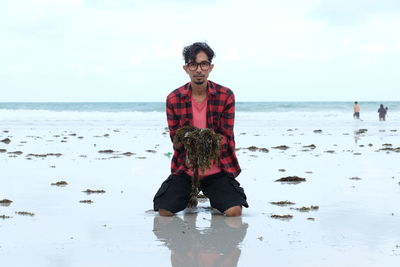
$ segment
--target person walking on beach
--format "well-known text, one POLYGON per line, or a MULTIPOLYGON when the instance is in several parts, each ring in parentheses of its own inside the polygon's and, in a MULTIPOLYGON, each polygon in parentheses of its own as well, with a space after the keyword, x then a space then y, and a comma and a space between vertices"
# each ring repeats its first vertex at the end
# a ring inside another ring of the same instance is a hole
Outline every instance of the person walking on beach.
POLYGON ((380 106, 377 112, 379 113, 379 121, 385 121, 386 119, 386 115, 387 111, 384 107, 383 104, 380 104, 380 106))
POLYGON ((385 113, 385 121, 388 117, 388 107, 385 107, 386 112, 385 113))
MULTIPOLYGON (((234 93, 228 88, 208 80, 208 76, 215 66, 211 63, 215 53, 207 43, 197 42, 183 48, 183 55, 185 63, 183 69, 190 77, 190 82, 172 91, 168 96, 166 102, 166 110, 169 132, 172 141, 180 127, 191 125, 200 128, 210 128, 222 137, 218 164, 214 164, 200 176, 200 187, 205 196, 209 198, 211 206, 228 216, 241 216, 243 206, 248 208, 247 198, 242 187, 235 179, 241 171, 235 152, 234 128, 235 106, 235 100, 234 93)), ((162 216, 171 216, 187 207, 190 197, 193 171, 185 163, 186 153, 184 147, 173 145, 174 153, 171 162, 171 175, 162 183, 153 200, 154 208, 162 216)))
POLYGON ((360 107, 357 101, 354 102, 353 111, 354 109, 353 118, 356 119, 360 119, 360 107))

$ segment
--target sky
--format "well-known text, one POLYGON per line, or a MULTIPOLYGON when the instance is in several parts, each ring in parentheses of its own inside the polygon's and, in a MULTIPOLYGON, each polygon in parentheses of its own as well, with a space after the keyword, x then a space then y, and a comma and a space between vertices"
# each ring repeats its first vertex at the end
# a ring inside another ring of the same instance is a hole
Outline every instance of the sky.
POLYGON ((214 68, 208 79, 232 89, 238 101, 400 101, 400 0, 206 0, 200 1, 182 0, 0 0, 0 102, 108 102, 164 101, 171 91, 188 82, 189 78, 182 68, 184 63, 182 55, 183 47, 198 41, 206 41, 215 51, 214 68))

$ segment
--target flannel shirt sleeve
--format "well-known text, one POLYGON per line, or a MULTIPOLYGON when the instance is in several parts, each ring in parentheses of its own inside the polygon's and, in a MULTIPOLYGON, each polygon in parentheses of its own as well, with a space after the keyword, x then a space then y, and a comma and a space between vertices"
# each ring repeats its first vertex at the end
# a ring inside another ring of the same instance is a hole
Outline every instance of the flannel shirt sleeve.
POLYGON ((222 113, 221 120, 220 132, 222 136, 221 146, 226 148, 233 139, 234 141, 234 133, 233 128, 234 128, 235 106, 235 98, 233 92, 227 99, 226 104, 224 108, 222 113))
POLYGON ((166 105, 166 112, 168 125, 171 141, 173 141, 173 137, 174 137, 179 127, 179 121, 176 115, 173 107, 172 100, 169 98, 167 98, 166 105))

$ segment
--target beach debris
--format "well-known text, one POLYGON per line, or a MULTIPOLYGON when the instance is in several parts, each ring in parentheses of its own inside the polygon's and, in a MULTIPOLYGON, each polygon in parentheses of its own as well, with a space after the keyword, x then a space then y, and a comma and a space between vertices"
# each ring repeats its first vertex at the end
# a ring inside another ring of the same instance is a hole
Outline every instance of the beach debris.
POLYGON ((270 151, 266 148, 260 148, 256 146, 249 146, 251 147, 244 148, 242 149, 247 149, 247 150, 255 152, 257 151, 267 153, 270 151))
POLYGON ((301 212, 305 212, 314 211, 319 209, 319 206, 315 206, 311 205, 310 207, 306 207, 304 206, 300 208, 297 208, 295 209, 301 212))
POLYGON ((282 145, 273 147, 271 148, 275 149, 286 150, 290 148, 291 147, 289 147, 285 145, 282 145))
POLYGON ((140 156, 136 157, 136 159, 144 159, 148 158, 143 156, 140 156))
POLYGON ((295 205, 296 203, 291 202, 287 200, 283 201, 273 202, 270 202, 270 204, 280 206, 282 206, 295 205))
POLYGON ((353 177, 348 178, 351 180, 362 180, 362 178, 355 176, 353 177))
POLYGON ((126 153, 122 153, 122 155, 127 156, 131 156, 136 155, 136 153, 128 152, 124 152, 126 153))
POLYGON ((83 136, 79 136, 78 139, 83 139, 84 137, 83 136))
POLYGON ((357 134, 355 135, 360 135, 365 133, 369 130, 367 129, 359 129, 353 133, 357 134))
POLYGON ((15 214, 23 216, 34 216, 35 214, 31 212, 23 211, 18 211, 20 212, 15 212, 15 214))
POLYGON ((26 155, 26 157, 39 157, 44 158, 49 156, 53 156, 58 157, 62 156, 64 154, 59 153, 55 153, 39 154, 31 154, 33 153, 26 155))
POLYGON ((219 159, 220 149, 220 144, 222 137, 211 129, 207 128, 198 128, 191 126, 184 126, 178 130, 173 139, 173 142, 175 146, 183 145, 186 152, 186 165, 190 167, 193 171, 192 184, 192 188, 188 205, 188 207, 196 207, 198 202, 197 200, 197 196, 199 192, 199 171, 203 172, 207 169, 211 167, 212 163, 217 163, 219 159))
POLYGON ((291 183, 289 182, 297 183, 307 181, 305 180, 307 179, 296 176, 286 176, 288 177, 283 177, 279 179, 275 180, 275 182, 287 182, 291 183))
POLYGON ((16 155, 20 155, 24 153, 21 151, 14 151, 12 152, 7 152, 7 154, 16 155))
POLYGON ((305 173, 310 174, 314 173, 311 171, 305 171, 305 173))
POLYGON ((91 200, 81 200, 78 202, 87 204, 91 204, 94 202, 91 200))
POLYGON ((352 154, 354 155, 361 155, 363 154, 359 152, 355 152, 355 153, 352 154))
POLYGON ((0 153, 4 153, 8 151, 5 149, 0 149, 0 153))
POLYGON ((246 135, 248 133, 245 132, 243 132, 238 135, 246 135))
POLYGON ((110 150, 99 150, 98 153, 106 153, 111 154, 109 153, 113 153, 116 151, 110 150))
POLYGON ((322 133, 322 130, 321 129, 317 129, 312 131, 315 133, 322 133))
POLYGON ((3 130, 4 133, 9 133, 9 130, 3 130))
POLYGON ((397 130, 396 129, 392 129, 389 131, 393 132, 397 132, 397 130))
POLYGON ((164 153, 165 156, 169 158, 172 156, 172 152, 171 152, 164 153))
POLYGON ((0 142, 6 143, 4 144, 8 144, 12 141, 8 138, 4 138, 6 139, 0 140, 0 142))
POLYGON ((48 167, 50 168, 56 168, 56 166, 54 165, 50 166, 48 167))
POLYGON ((382 146, 388 147, 392 147, 394 145, 387 143, 386 144, 382 144, 382 146))
POLYGON ((259 239, 257 240, 263 241, 264 238, 261 236, 256 238, 259 239))
POLYGON ((271 218, 284 220, 288 220, 293 218, 293 216, 289 214, 285 215, 278 215, 274 214, 270 216, 271 218))
POLYGON ((76 133, 73 133, 69 134, 69 136, 77 136, 77 134, 76 133))
POLYGON ((335 150, 327 150, 323 152, 328 153, 332 153, 332 154, 336 152, 335 150))
POLYGON ((0 206, 10 206, 13 201, 8 199, 2 199, 4 200, 0 200, 0 206))
POLYGON ((69 184, 65 181, 59 181, 55 183, 51 183, 52 186, 57 186, 64 187, 69 184))
POLYGON ((308 218, 307 219, 307 220, 314 221, 315 221, 315 218, 311 217, 310 217, 308 218))
POLYGON ((12 218, 10 216, 2 215, 0 215, 0 219, 7 219, 12 218))
POLYGON ((280 168, 282 169, 278 169, 279 172, 285 172, 287 170, 280 168))
POLYGON ((400 152, 400 147, 395 148, 389 147, 385 147, 378 150, 379 151, 387 151, 387 152, 391 151, 396 152, 400 152))
POLYGON ((85 191, 81 191, 87 194, 93 194, 106 193, 106 191, 104 190, 96 190, 86 189, 85 191))
POLYGON ((152 153, 156 153, 157 151, 156 150, 148 149, 144 151, 147 151, 145 152, 152 153))
POLYGON ((308 145, 302 147, 304 148, 310 148, 308 149, 312 150, 316 148, 316 145, 312 144, 308 145))

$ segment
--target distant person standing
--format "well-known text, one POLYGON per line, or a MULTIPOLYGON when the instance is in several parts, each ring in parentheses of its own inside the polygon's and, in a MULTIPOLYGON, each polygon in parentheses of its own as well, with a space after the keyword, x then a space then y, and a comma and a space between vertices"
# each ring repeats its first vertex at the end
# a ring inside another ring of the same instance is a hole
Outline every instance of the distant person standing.
POLYGON ((385 115, 385 121, 388 117, 388 107, 385 107, 386 112, 385 115))
POLYGON ((354 102, 354 108, 353 106, 354 111, 353 116, 354 119, 360 119, 360 107, 357 101, 354 102))
POLYGON ((386 117, 387 110, 383 107, 383 104, 380 104, 380 106, 377 112, 379 113, 379 121, 385 121, 386 117))

